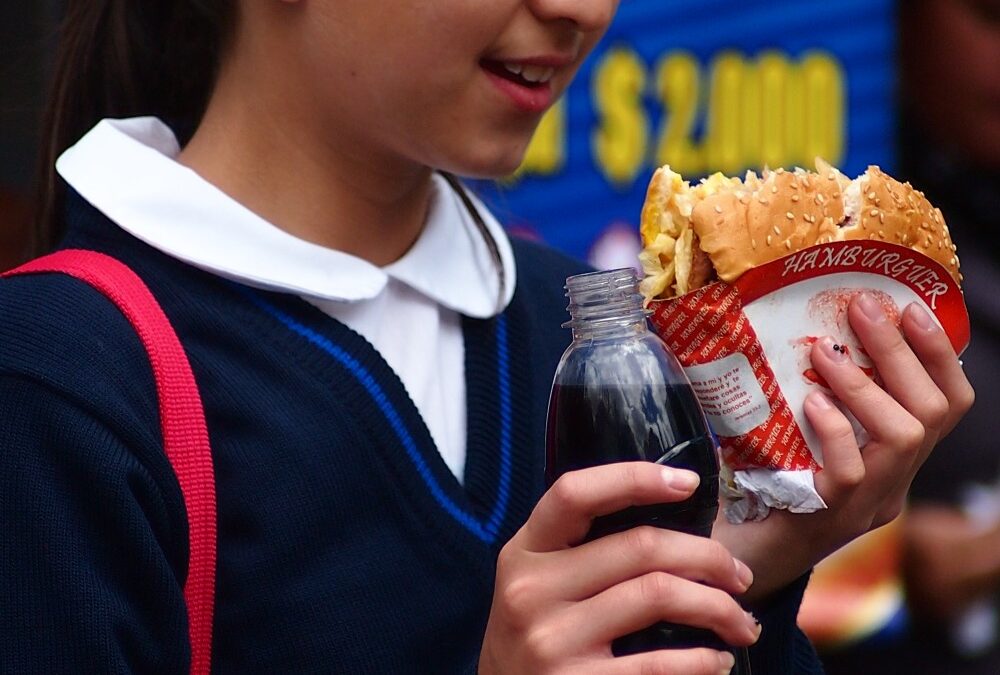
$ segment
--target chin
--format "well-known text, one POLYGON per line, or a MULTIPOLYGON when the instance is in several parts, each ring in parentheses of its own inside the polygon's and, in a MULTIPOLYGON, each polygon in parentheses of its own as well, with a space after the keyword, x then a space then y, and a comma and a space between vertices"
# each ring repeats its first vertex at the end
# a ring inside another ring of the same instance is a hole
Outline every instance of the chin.
POLYGON ((460 157, 454 157, 452 162, 448 162, 448 166, 442 168, 458 175, 471 178, 488 179, 501 179, 513 174, 521 164, 529 141, 519 139, 515 141, 511 141, 478 148, 478 152, 472 153, 467 152, 472 148, 465 148, 466 152, 460 157))

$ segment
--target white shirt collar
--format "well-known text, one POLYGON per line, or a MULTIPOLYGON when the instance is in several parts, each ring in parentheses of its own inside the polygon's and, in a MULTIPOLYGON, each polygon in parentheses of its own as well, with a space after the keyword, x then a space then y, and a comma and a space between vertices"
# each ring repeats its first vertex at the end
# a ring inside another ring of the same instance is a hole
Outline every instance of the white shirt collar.
POLYGON ((442 177, 435 175, 432 201, 425 227, 417 241, 400 260, 381 268, 353 255, 316 245, 290 235, 257 215, 175 160, 181 148, 170 128, 154 117, 122 120, 104 120, 59 158, 56 167, 62 178, 86 200, 130 234, 173 257, 223 277, 260 288, 324 300, 361 301, 378 296, 391 278, 406 284, 444 306, 474 318, 489 318, 505 308, 513 295, 516 271, 511 245, 502 227, 475 196, 471 196, 498 248, 506 280, 504 297, 498 302, 499 282, 492 256, 477 227, 458 196, 442 177))

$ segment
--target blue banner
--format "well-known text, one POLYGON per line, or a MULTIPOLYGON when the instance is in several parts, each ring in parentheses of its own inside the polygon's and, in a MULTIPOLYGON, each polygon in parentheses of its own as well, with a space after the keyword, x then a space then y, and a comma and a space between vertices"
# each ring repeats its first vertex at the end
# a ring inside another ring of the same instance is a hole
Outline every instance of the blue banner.
POLYGON ((813 166, 818 155, 854 176, 870 164, 893 165, 895 5, 891 0, 700 0, 623 0, 616 20, 563 99, 545 116, 518 175, 499 184, 479 184, 477 188, 497 214, 515 233, 535 237, 604 268, 628 262, 637 247, 638 217, 649 178, 654 168, 666 163, 690 179, 717 171, 733 174, 765 167, 813 166))

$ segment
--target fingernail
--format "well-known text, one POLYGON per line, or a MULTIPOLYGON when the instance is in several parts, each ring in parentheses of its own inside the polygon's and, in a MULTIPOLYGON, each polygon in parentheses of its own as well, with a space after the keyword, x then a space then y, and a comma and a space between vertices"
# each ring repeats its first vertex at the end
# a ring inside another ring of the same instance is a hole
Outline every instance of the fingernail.
POLYGON ((928 332, 934 332, 941 329, 938 325, 924 308, 915 303, 911 303, 908 309, 914 322, 920 328, 928 332))
POLYGON ((700 481, 699 475, 691 471, 668 468, 664 468, 663 473, 664 479, 670 487, 679 490, 688 491, 692 491, 699 485, 700 481))
POLYGON ((834 407, 830 398, 820 391, 813 391, 808 395, 807 399, 816 407, 822 410, 829 410, 834 407))
POLYGON ((734 560, 737 576, 739 580, 745 589, 749 589, 753 582, 753 574, 749 567, 741 561, 735 558, 734 560))
POLYGON ((735 665, 735 658, 730 652, 719 652, 719 659, 721 668, 720 673, 723 675, 729 675, 734 667, 735 665))
POLYGON ((820 345, 826 355, 832 360, 837 363, 845 363, 848 359, 848 355, 846 345, 837 344, 831 337, 827 337, 820 341, 820 345))
POLYGON ((745 612, 748 619, 751 625, 751 630, 755 638, 758 638, 762 630, 762 627, 760 623, 753 614, 749 612, 745 612))
POLYGON ((886 316, 880 304, 874 300, 871 295, 864 293, 859 296, 857 302, 862 312, 867 318, 873 322, 878 323, 882 322, 886 320, 886 316))

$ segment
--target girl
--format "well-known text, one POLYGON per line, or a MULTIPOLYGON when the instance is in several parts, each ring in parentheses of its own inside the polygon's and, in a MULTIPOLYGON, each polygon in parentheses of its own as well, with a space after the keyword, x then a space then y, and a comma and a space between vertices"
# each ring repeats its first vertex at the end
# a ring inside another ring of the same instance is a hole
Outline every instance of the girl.
MULTIPOLYGON (((434 0, 80 0, 69 3, 47 132, 48 180, 39 241, 46 246, 97 250, 125 262, 148 284, 182 340, 204 402, 218 498, 218 556, 212 660, 216 672, 719 673, 733 666, 729 653, 683 648, 615 658, 610 641, 661 619, 712 629, 731 645, 751 645, 757 673, 820 672, 814 654, 793 623, 808 569, 826 553, 897 514, 911 478, 931 448, 971 404, 972 393, 943 334, 917 307, 907 310, 901 335, 872 302, 852 306, 853 325, 886 378, 881 389, 824 341, 813 353, 814 366, 872 434, 862 458, 845 417, 823 397, 810 398, 806 411, 822 439, 827 465, 817 479, 830 509, 807 517, 781 513, 742 528, 719 523, 715 541, 643 528, 580 545, 592 518, 635 504, 682 500, 697 477, 649 464, 624 464, 571 473, 542 495, 544 408, 555 365, 564 347, 562 282, 581 265, 533 245, 510 241, 487 211, 451 175, 500 176, 516 168, 540 115, 565 88, 616 12, 617 0, 434 0)), ((184 673, 192 662, 182 590, 188 573, 188 516, 176 477, 164 454, 153 371, 133 327, 104 296, 68 276, 40 274, 0 282, 0 515, 0 671, 184 673)))

